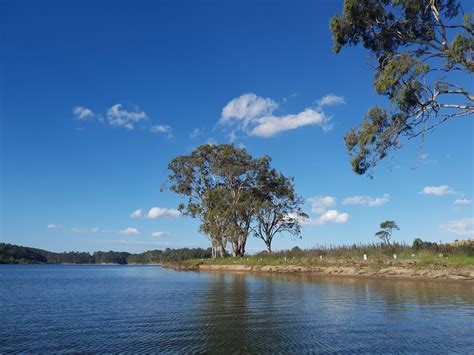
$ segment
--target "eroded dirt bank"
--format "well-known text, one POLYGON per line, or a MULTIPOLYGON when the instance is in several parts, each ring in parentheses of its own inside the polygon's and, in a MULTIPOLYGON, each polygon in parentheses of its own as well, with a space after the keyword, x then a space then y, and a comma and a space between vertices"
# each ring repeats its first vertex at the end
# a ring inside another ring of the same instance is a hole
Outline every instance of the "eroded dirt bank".
POLYGON ((209 264, 205 263, 197 265, 184 262, 185 263, 166 263, 162 264, 163 267, 172 268, 176 270, 193 271, 213 271, 236 272, 275 273, 298 273, 360 277, 393 278, 428 279, 431 280, 444 280, 470 282, 474 282, 474 267, 470 266, 457 268, 451 267, 430 267, 422 268, 410 266, 391 266, 380 268, 374 268, 370 266, 311 266, 289 265, 254 265, 232 264, 209 264))

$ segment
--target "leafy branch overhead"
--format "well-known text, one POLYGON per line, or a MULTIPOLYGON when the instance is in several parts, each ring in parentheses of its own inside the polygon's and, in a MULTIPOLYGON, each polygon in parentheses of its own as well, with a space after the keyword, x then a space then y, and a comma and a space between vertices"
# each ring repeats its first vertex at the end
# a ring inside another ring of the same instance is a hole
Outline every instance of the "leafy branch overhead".
POLYGON ((342 47, 360 44, 371 52, 375 58, 375 74, 373 84, 377 94, 385 96, 390 100, 390 110, 378 107, 373 107, 369 109, 360 127, 352 129, 345 137, 346 146, 350 156, 353 170, 358 174, 367 173, 392 151, 402 147, 401 138, 423 137, 426 132, 453 118, 474 114, 474 97, 466 83, 474 68, 473 58, 474 46, 472 14, 464 14, 458 2, 454 0, 345 0, 343 14, 334 16, 331 20, 330 25, 334 40, 334 52, 339 53, 342 47))

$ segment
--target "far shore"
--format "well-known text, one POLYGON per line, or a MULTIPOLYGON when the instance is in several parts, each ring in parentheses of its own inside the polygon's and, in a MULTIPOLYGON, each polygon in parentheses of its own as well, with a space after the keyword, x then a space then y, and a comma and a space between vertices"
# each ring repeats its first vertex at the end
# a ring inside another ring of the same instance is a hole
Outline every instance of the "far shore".
POLYGON ((208 262, 186 261, 184 262, 170 262, 162 263, 162 267, 167 268, 171 268, 180 271, 204 271, 227 272, 264 273, 289 274, 310 274, 326 276, 336 276, 357 277, 387 279, 406 279, 423 280, 456 281, 474 283, 474 266, 470 265, 467 266, 457 267, 438 265, 431 265, 427 267, 418 267, 414 264, 400 263, 394 263, 380 267, 376 267, 372 264, 334 265, 302 266, 304 265, 248 265, 235 263, 223 264, 208 262))

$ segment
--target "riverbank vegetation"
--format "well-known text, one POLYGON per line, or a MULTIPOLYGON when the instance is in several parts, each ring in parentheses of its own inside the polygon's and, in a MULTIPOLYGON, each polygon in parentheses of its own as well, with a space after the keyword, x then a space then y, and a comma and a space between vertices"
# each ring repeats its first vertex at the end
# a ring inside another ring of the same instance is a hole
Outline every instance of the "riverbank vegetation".
POLYGON ((20 246, 10 244, 0 243, 0 264, 27 264, 31 263, 38 264, 157 264, 168 261, 180 261, 192 259, 198 259, 209 258, 211 255, 210 249, 194 248, 189 248, 158 250, 147 251, 143 253, 133 254, 125 252, 118 252, 110 251, 106 252, 100 251, 91 254, 86 252, 69 252, 57 253, 39 249, 20 246))
POLYGON ((429 267, 474 267, 474 240, 470 240, 463 243, 451 243, 441 244, 426 242, 416 239, 412 245, 394 243, 390 245, 384 244, 357 244, 345 246, 321 246, 304 250, 297 247, 290 250, 284 250, 272 253, 262 252, 252 256, 210 259, 196 259, 178 263, 172 263, 168 265, 177 269, 198 270, 200 265, 233 265, 256 266, 282 266, 286 265, 308 267, 351 266, 368 266, 375 269, 391 266, 414 267, 424 268, 429 267))
POLYGON ((474 240, 461 241, 444 244, 425 242, 420 239, 416 239, 411 246, 406 244, 394 243, 390 245, 384 244, 357 244, 345 246, 319 246, 309 249, 294 248, 270 253, 264 251, 252 256, 219 258, 212 258, 211 248, 152 250, 137 254, 110 251, 106 252, 84 253, 74 252, 56 253, 34 248, 25 247, 9 244, 0 243, 0 264, 150 264, 160 264, 180 270, 198 270, 201 265, 239 265, 253 267, 273 266, 312 267, 324 268, 337 266, 350 267, 368 267, 373 270, 394 266, 399 266, 405 268, 436 268, 450 267, 455 268, 474 267, 474 240))

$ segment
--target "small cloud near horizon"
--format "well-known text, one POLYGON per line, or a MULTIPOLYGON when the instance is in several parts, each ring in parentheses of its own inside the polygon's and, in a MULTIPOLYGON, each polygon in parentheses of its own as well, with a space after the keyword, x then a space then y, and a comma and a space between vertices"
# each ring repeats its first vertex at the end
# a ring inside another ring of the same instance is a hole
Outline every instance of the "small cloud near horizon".
POLYGON ((463 198, 459 198, 461 199, 456 199, 454 202, 454 204, 460 206, 464 205, 468 205, 472 204, 472 200, 471 199, 463 198))
POLYGON ((49 229, 58 229, 62 228, 62 225, 58 224, 48 224, 47 227, 49 229))
POLYGON ((378 197, 374 198, 369 196, 354 196, 346 198, 343 201, 343 205, 359 205, 372 207, 376 207, 381 206, 389 202, 390 198, 389 194, 385 193, 382 197, 378 197))
POLYGON ((138 235, 142 233, 136 228, 132 227, 129 227, 125 229, 119 231, 119 234, 132 235, 138 235))
POLYGON ((456 234, 456 235, 465 236, 474 235, 474 218, 463 218, 463 219, 451 221, 445 224, 440 225, 441 229, 449 233, 456 234))
POLYGON ((146 212, 141 208, 136 210, 131 213, 130 217, 136 219, 141 218, 154 219, 163 217, 167 217, 176 218, 181 216, 182 215, 180 211, 176 209, 172 209, 159 207, 151 207, 148 212, 146 212))
POLYGON ((422 191, 419 192, 419 194, 425 195, 444 196, 442 195, 452 194, 456 194, 456 190, 455 192, 450 186, 446 185, 442 185, 438 186, 425 186, 422 191))
POLYGON ((156 237, 160 237, 169 236, 170 234, 171 233, 160 231, 156 231, 151 233, 151 236, 156 237))

